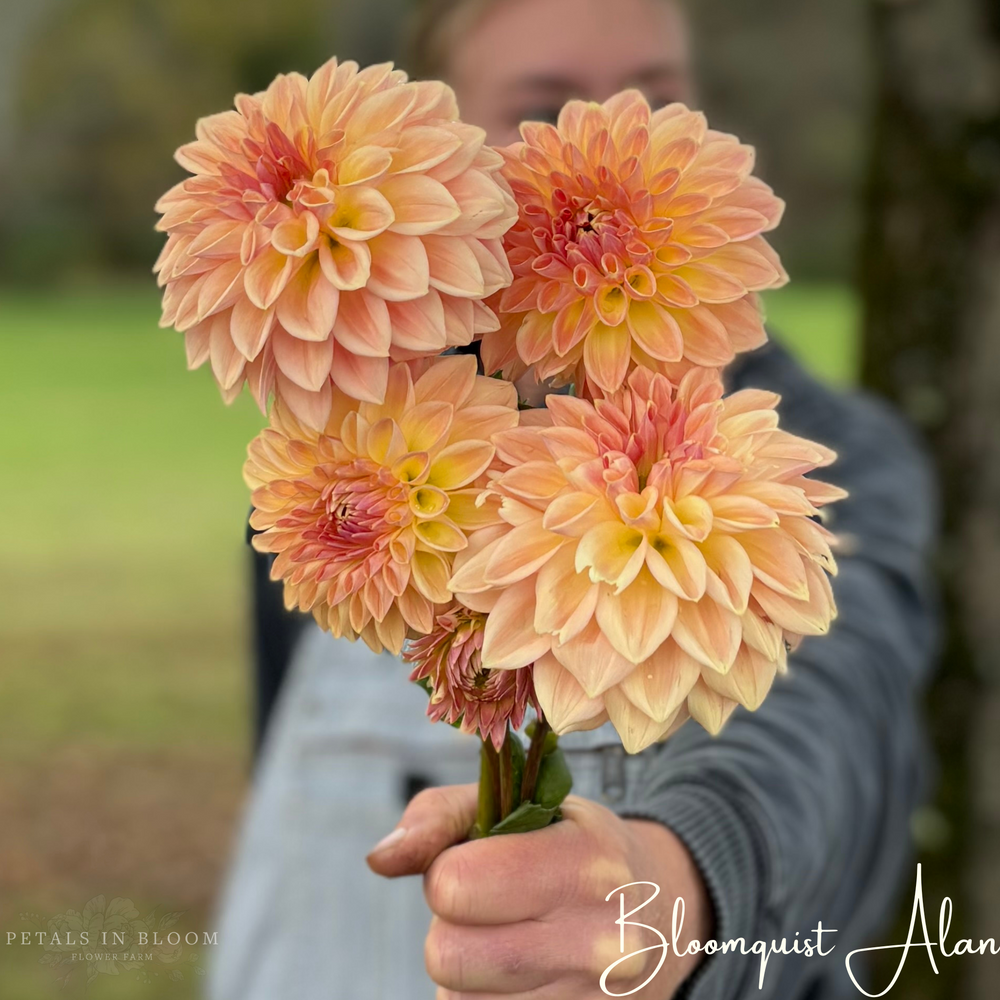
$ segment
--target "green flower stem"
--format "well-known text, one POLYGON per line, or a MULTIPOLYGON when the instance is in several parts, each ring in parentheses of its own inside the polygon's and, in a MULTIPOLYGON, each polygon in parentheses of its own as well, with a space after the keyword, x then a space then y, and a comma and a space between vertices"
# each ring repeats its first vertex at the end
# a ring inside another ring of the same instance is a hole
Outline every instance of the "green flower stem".
POLYGON ((499 755, 500 775, 500 817, 502 821, 513 812, 515 806, 514 799, 514 769, 511 744, 511 740, 518 737, 513 736, 508 727, 504 741, 499 755))
POLYGON ((533 731, 523 774, 520 799, 522 803, 532 802, 534 796, 539 769, 547 736, 551 729, 546 721, 539 719, 536 723, 533 731))
POLYGON ((491 740, 483 740, 482 751, 483 769, 480 785, 480 823, 482 830, 482 835, 486 835, 501 818, 501 776, 499 756, 491 740), (489 786, 484 788, 484 784, 489 786))

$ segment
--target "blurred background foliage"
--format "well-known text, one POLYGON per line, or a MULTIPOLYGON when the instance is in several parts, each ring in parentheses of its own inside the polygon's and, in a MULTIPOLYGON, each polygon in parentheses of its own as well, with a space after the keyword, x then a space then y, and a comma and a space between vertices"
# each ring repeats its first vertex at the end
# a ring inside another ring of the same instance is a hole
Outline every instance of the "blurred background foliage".
MULTIPOLYGON (((157 196, 182 175, 169 156, 176 146, 192 137, 195 118, 230 107, 234 92, 262 90, 277 72, 295 69, 308 73, 334 52, 366 61, 397 56, 407 14, 405 0, 371 0, 363 4, 315 0, 0 0, 8 53, 0 80, 0 160, 6 195, 0 209, 0 280, 39 283, 85 278, 108 270, 146 272, 158 250, 152 206, 157 196)), ((857 197, 869 87, 864 45, 863 0, 778 0, 762 5, 752 0, 701 0, 690 4, 696 21, 704 104, 717 127, 735 131, 760 148, 762 173, 789 202, 790 210, 776 240, 795 278, 816 280, 850 280, 858 225, 857 197)))

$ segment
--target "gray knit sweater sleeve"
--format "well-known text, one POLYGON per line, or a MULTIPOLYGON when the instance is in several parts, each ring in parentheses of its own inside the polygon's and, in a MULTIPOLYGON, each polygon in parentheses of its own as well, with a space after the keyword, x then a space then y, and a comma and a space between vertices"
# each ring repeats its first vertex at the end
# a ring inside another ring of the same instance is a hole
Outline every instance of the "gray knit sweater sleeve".
POLYGON ((839 931, 823 943, 837 945, 829 959, 774 956, 768 964, 763 990, 758 990, 759 959, 729 953, 708 958, 681 991, 688 1000, 734 1000, 749 996, 786 1000, 847 995, 843 955, 864 943, 884 919, 909 863, 909 818, 925 791, 927 765, 917 700, 933 659, 936 617, 926 569, 935 520, 933 482, 924 459, 900 421, 873 400, 837 394, 816 384, 778 347, 769 347, 750 358, 733 377, 734 387, 753 386, 780 392, 783 427, 836 448, 840 460, 822 476, 850 490, 850 498, 836 505, 832 527, 846 542, 834 588, 840 614, 829 636, 805 641, 790 661, 790 669, 755 715, 739 709, 716 739, 691 723, 670 741, 643 755, 649 761, 618 811, 621 815, 658 819, 685 841, 701 868, 715 906, 717 939, 767 940, 805 936, 819 923, 839 931))

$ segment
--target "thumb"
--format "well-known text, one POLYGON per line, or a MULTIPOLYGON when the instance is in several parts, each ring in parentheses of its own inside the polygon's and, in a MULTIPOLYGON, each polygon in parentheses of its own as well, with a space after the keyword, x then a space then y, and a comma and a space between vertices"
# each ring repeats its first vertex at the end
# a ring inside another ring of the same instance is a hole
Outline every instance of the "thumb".
POLYGON ((397 828, 376 845, 367 856, 367 864, 377 874, 390 877, 425 873, 437 856, 448 847, 465 840, 476 819, 478 796, 478 790, 475 784, 426 789, 414 797, 406 809, 397 828))

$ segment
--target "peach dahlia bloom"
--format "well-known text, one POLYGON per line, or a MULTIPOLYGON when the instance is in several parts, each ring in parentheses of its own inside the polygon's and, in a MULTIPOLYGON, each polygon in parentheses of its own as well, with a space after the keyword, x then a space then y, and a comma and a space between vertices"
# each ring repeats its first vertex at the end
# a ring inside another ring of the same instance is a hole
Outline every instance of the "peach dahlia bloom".
POLYGON ((253 491, 251 525, 260 532, 252 541, 258 551, 276 554, 270 576, 283 581, 286 607, 312 612, 318 623, 338 637, 362 638, 376 651, 387 648, 398 655, 409 630, 424 634, 433 630, 436 618, 453 600, 448 585, 454 554, 465 548, 469 531, 498 521, 497 504, 479 501, 495 452, 490 436, 517 425, 516 392, 510 384, 477 375, 475 358, 463 356, 396 364, 390 368, 384 403, 359 402, 334 387, 331 414, 324 430, 315 432, 300 422, 279 401, 272 410, 271 423, 250 445, 243 476, 253 491))
POLYGON ((575 381, 581 394, 616 391, 635 364, 672 374, 676 362, 713 367, 727 365, 736 352, 754 349, 767 339, 756 292, 785 284, 788 276, 762 234, 777 226, 785 206, 761 180, 751 176, 755 151, 731 136, 708 129, 703 115, 676 103, 654 112, 640 93, 627 90, 602 105, 573 100, 562 109, 557 126, 527 122, 520 130, 524 141, 504 149, 506 175, 518 201, 519 220, 504 240, 515 280, 498 298, 502 327, 483 338, 483 357, 488 371, 500 370, 515 379, 532 365, 539 380, 575 381))
POLYGON ((483 667, 482 648, 486 616, 456 605, 437 617, 432 633, 411 642, 404 656, 405 661, 415 664, 410 680, 427 682, 430 696, 427 713, 431 720, 457 724, 461 731, 492 742, 497 751, 501 750, 509 725, 516 729, 522 724, 528 705, 535 704, 531 669, 509 670, 491 670, 483 667))
POLYGON ((717 370, 694 368, 674 387, 664 376, 637 368, 620 391, 595 402, 549 395, 547 415, 531 414, 538 426, 522 426, 495 436, 498 455, 507 468, 492 483, 491 494, 500 497, 502 524, 482 528, 456 560, 450 587, 464 605, 487 614, 482 661, 489 669, 516 669, 534 662, 534 687, 543 712, 558 733, 597 726, 610 717, 630 753, 664 737, 689 715, 715 733, 738 702, 756 709, 785 661, 786 642, 826 632, 836 611, 826 574, 836 571, 827 530, 812 519, 821 506, 842 496, 842 491, 805 476, 835 459, 831 450, 778 429, 775 394, 747 389, 725 399, 717 370))
POLYGON ((331 410, 332 385, 355 399, 380 403, 385 393, 390 360, 437 354, 498 326, 495 316, 480 300, 508 284, 511 276, 500 239, 516 217, 516 207, 500 172, 502 157, 484 145, 484 131, 459 121, 453 92, 440 82, 412 82, 388 64, 366 68, 333 59, 308 79, 296 73, 279 76, 264 93, 236 96, 236 110, 204 118, 197 124, 197 141, 181 147, 175 157, 192 175, 158 200, 159 229, 170 234, 156 266, 164 291, 162 325, 184 330, 190 367, 208 362, 227 402, 247 383, 262 409, 273 389, 300 419, 320 428, 331 410))

